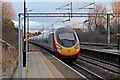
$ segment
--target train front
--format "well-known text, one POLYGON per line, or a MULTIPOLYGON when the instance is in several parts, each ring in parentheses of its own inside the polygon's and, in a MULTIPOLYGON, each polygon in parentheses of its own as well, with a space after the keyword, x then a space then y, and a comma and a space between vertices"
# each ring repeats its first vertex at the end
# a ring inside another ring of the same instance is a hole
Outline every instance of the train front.
POLYGON ((60 57, 61 58, 67 60, 69 60, 73 61, 77 59, 80 53, 80 45, 76 32, 71 29, 67 28, 60 28, 56 30, 54 34, 54 36, 55 42, 54 40, 55 46, 55 51, 60 57))

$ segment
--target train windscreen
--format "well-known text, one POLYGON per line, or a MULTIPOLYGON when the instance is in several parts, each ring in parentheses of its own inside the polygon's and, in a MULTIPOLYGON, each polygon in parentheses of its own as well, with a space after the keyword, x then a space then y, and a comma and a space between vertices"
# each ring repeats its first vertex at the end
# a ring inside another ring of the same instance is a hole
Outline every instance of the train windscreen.
POLYGON ((58 43, 65 47, 70 47, 74 46, 76 42, 77 42, 76 37, 74 33, 69 33, 71 32, 67 33, 59 33, 58 36, 58 43))
POLYGON ((61 33, 60 35, 59 33, 59 38, 60 40, 64 39, 69 40, 75 40, 74 34, 72 33, 61 33))

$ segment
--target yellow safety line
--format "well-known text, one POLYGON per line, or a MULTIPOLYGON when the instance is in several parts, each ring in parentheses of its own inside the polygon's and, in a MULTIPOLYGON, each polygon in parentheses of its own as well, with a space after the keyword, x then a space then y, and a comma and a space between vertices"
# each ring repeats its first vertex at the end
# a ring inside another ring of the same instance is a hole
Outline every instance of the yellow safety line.
POLYGON ((42 59, 40 55, 38 54, 40 58, 42 61, 42 62, 50 75, 51 78, 53 78, 53 77, 50 71, 45 63, 42 59))

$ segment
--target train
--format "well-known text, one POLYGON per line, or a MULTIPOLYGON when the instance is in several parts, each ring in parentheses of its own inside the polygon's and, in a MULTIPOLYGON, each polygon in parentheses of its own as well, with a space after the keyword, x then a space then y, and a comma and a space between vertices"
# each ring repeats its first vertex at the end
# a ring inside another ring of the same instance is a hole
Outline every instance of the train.
POLYGON ((80 54, 80 42, 76 33, 72 28, 62 27, 61 28, 57 28, 57 29, 51 32, 51 31, 41 33, 40 35, 31 37, 29 38, 29 42, 30 42, 43 47, 46 49, 51 51, 55 53, 53 54, 58 56, 57 57, 61 58, 63 60, 67 61, 72 62, 76 60, 77 60, 77 59, 80 54))

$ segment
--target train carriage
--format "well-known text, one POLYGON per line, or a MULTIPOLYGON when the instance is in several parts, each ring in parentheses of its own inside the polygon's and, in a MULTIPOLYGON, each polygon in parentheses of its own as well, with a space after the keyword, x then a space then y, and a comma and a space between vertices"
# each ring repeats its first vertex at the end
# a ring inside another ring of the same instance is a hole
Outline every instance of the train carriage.
POLYGON ((34 39, 30 40, 31 41, 36 44, 41 46, 45 47, 45 48, 55 52, 55 56, 56 54, 59 58, 69 61, 73 61, 77 59, 80 53, 80 44, 79 40, 75 31, 69 28, 64 27, 56 29, 54 32, 45 32, 41 34, 37 37, 35 35, 34 39))

